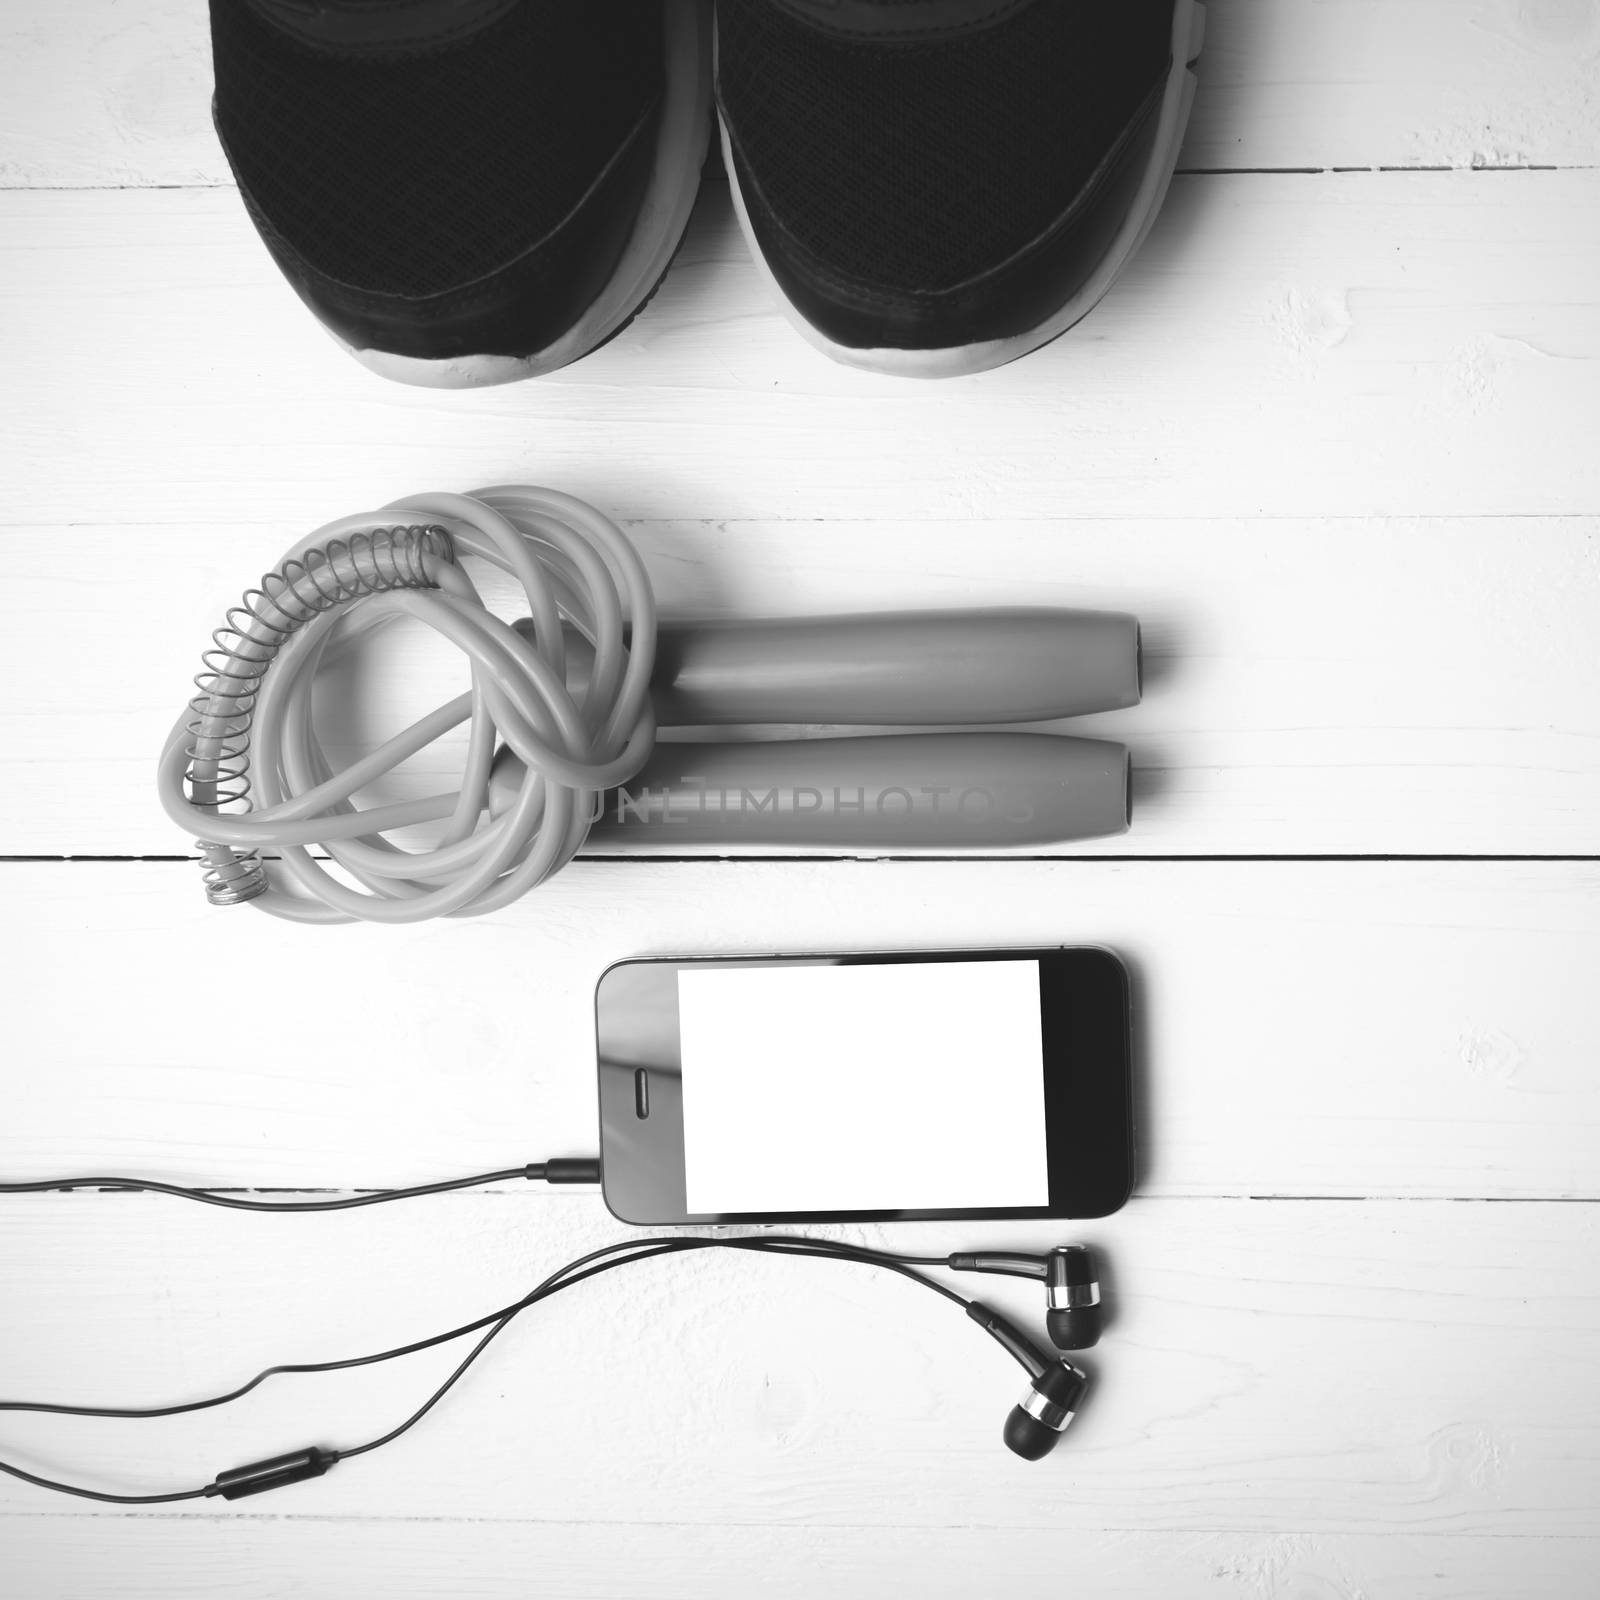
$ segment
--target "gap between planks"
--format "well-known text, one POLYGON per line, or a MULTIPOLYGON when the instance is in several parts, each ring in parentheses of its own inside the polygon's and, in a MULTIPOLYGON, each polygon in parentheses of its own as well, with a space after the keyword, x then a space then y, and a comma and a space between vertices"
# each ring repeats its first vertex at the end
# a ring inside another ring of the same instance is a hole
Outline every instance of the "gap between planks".
MULTIPOLYGON (((1324 165, 1176 166, 1173 177, 1204 177, 1250 175, 1314 177, 1363 173, 1377 175, 1465 172, 1484 173, 1547 172, 1580 172, 1597 170, 1597 164, 1586 162, 1474 162, 1444 163, 1324 165)), ((236 191, 236 184, 220 182, 67 184, 0 183, 0 193, 82 193, 220 191, 236 191)), ((726 185, 725 176, 708 174, 702 179, 702 186, 726 185)))

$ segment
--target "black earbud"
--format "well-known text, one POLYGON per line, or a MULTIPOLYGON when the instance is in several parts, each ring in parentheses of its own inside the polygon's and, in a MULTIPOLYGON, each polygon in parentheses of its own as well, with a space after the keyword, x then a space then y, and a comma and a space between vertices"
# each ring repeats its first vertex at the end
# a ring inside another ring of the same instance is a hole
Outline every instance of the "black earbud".
POLYGON ((1088 1349, 1097 1343, 1101 1330, 1100 1291, 1091 1250, 1085 1245, 1066 1245, 1053 1247, 1045 1256, 1006 1252, 952 1254, 947 1263, 953 1269, 1043 1279, 1048 1297, 1046 1325, 1055 1347, 1068 1350, 1088 1349))
POLYGON ((1045 1326, 1057 1348, 1073 1350, 1090 1348, 1098 1342, 1101 1330, 1101 1296, 1092 1256, 1086 1245, 1056 1246, 1047 1257, 1046 1284, 1048 1300, 1045 1326))
POLYGON ((1030 1387, 1008 1416, 1002 1434, 1007 1447, 1025 1460, 1039 1460, 1050 1452, 1073 1417, 1088 1383, 1084 1372, 1066 1362, 1046 1354, 1004 1317, 977 1301, 968 1305, 968 1315, 1005 1347, 1031 1376, 1030 1387))

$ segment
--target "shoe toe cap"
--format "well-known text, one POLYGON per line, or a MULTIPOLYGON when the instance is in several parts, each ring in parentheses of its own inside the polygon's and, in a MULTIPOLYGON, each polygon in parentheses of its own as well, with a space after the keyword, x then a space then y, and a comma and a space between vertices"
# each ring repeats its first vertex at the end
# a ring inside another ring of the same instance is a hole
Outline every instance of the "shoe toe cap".
MULTIPOLYGON (((954 281, 932 282, 910 270, 876 276, 840 266, 788 224, 782 208, 763 193, 759 176, 730 141, 730 174, 750 238, 779 289, 799 316, 827 341, 846 349, 936 351, 1022 338, 1069 302, 1095 273, 1124 224, 1151 159, 1160 103, 1159 85, 1151 91, 1118 140, 1047 226, 1017 247, 996 249, 996 259, 954 281)), ((923 224, 929 229, 960 225, 960 218, 937 218, 923 224)), ((937 241, 929 237, 928 257, 937 254, 937 241)))

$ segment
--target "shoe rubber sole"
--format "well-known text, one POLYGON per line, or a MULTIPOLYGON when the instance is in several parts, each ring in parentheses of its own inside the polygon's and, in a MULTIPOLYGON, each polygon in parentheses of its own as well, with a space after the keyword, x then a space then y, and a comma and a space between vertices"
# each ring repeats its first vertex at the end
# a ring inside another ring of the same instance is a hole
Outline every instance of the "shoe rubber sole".
POLYGON ((697 194, 712 127, 712 77, 710 69, 711 0, 664 0, 665 96, 651 179, 636 222, 610 279, 577 323, 547 348, 525 355, 480 354, 437 359, 416 358, 370 348, 357 348, 333 335, 367 369, 395 381, 432 388, 473 388, 509 383, 552 372, 583 357, 619 333, 655 293, 683 237, 697 194))
POLYGON ((1170 46, 1171 64, 1160 107, 1151 153, 1129 212, 1089 277, 1072 297, 1037 327, 1002 339, 934 349, 869 348, 839 345, 806 321, 784 293, 759 249, 740 188, 727 127, 717 118, 724 164, 739 224, 758 269, 786 317, 809 343, 842 365, 897 376, 928 379, 971 374, 1002 366, 1054 340, 1081 320, 1103 298, 1148 233, 1161 209, 1177 160, 1198 83, 1195 68, 1203 40, 1206 7, 1198 0, 1176 0, 1170 46))

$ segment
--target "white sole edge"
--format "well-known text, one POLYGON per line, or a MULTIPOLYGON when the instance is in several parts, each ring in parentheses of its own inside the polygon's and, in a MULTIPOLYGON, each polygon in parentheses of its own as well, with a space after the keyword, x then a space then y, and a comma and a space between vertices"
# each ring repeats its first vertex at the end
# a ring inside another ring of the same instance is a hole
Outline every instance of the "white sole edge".
POLYGON ((635 314, 662 278, 683 236, 698 192, 711 121, 712 83, 710 67, 711 0, 664 0, 666 95, 651 179, 633 229, 611 278, 578 323, 551 346, 525 356, 483 354, 439 359, 416 358, 369 348, 356 348, 335 334, 334 339, 367 369, 383 377, 415 386, 444 389, 485 387, 525 380, 569 365, 605 342, 635 314))
POLYGON ((1171 40, 1172 65, 1163 96, 1155 140, 1142 181, 1121 227, 1086 283, 1046 321, 1021 334, 998 340, 931 350, 853 347, 837 344, 807 321, 790 301, 767 264, 758 245, 738 182, 729 135, 719 115, 718 129, 731 195, 740 226, 763 280, 785 316, 807 342, 843 366, 894 376, 928 379, 969 375, 1003 366, 1054 340, 1084 318, 1108 291, 1155 223, 1172 177, 1198 83, 1192 64, 1200 52, 1205 26, 1205 5, 1199 0, 1177 0, 1171 40))

